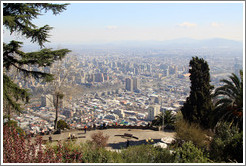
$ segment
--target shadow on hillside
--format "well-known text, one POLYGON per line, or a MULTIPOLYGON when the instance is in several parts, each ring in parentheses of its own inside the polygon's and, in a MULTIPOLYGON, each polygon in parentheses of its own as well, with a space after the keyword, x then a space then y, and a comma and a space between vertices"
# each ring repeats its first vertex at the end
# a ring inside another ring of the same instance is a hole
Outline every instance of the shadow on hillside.
MULTIPOLYGON (((109 147, 112 147, 112 149, 119 149, 126 148, 127 146, 127 139, 125 142, 111 143, 108 144, 109 147)), ((133 146, 138 145, 146 144, 146 140, 135 140, 137 141, 133 140, 129 140, 129 146, 133 146)), ((156 143, 161 141, 161 139, 153 139, 154 142, 152 143, 156 143)))

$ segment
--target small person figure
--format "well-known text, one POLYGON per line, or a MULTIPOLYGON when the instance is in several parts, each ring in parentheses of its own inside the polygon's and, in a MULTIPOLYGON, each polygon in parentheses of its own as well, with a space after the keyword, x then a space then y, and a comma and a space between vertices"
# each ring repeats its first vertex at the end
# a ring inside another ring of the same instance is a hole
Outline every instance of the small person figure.
POLYGON ((93 127, 95 131, 96 129, 96 124, 93 124, 93 127))
POLYGON ((129 140, 127 138, 127 147, 129 147, 129 140))
POLYGON ((84 127, 85 134, 86 134, 87 126, 84 127))
POLYGON ((52 137, 50 135, 49 140, 51 143, 52 141, 52 137))
POLYGON ((71 134, 70 132, 68 138, 71 139, 71 134))

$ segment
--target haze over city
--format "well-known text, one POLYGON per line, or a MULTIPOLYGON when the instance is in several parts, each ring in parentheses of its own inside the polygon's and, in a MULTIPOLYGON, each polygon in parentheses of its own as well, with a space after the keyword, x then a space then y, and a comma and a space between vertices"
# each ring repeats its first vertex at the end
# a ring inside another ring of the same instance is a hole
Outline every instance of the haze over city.
POLYGON ((4 157, 3 161, 15 163, 22 162, 75 162, 144 163, 206 163, 244 162, 243 134, 245 111, 243 99, 244 95, 243 73, 245 56, 245 3, 239 2, 134 2, 67 2, 70 4, 51 3, 2 3, 3 11, 2 41, 3 71, 2 113, 4 131, 2 146, 4 157), (28 139, 32 143, 38 140, 40 145, 38 153, 34 145, 26 144, 28 139), (49 32, 49 26, 54 27, 49 32), (17 129, 12 131, 12 127, 17 129))
MULTIPOLYGON (((47 24, 54 28, 50 33, 50 42, 54 44, 100 44, 111 43, 117 41, 160 41, 184 38, 201 39, 220 38, 241 41, 243 40, 243 3, 211 3, 207 2, 203 3, 185 3, 147 2, 135 3, 137 2, 122 2, 92 3, 88 2, 86 3, 71 3, 67 8, 67 10, 56 16, 52 15, 52 13, 48 12, 38 17, 34 22, 38 26, 46 25, 47 24)), ((4 30, 4 41, 12 40, 13 35, 10 38, 8 30, 4 30)))

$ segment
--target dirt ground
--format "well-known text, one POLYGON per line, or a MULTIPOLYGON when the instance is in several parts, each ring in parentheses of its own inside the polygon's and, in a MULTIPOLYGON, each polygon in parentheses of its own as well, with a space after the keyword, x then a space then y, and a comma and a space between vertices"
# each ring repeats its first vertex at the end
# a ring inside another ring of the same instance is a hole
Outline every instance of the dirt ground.
MULTIPOLYGON (((85 134, 84 130, 78 130, 62 132, 61 134, 55 134, 46 135, 42 136, 43 140, 47 140, 48 141, 50 136, 51 136, 54 143, 57 142, 56 140, 66 141, 69 136, 70 133, 76 137, 77 137, 76 142, 76 144, 84 143, 88 140, 92 140, 91 137, 92 133, 103 132, 103 136, 108 135, 109 136, 107 149, 113 149, 117 150, 118 149, 125 148, 126 146, 127 139, 129 139, 129 145, 138 145, 142 144, 146 142, 147 141, 145 140, 150 138, 154 140, 154 143, 160 142, 161 138, 168 137, 174 138, 175 134, 175 132, 169 132, 157 131, 141 129, 106 129, 102 130, 95 130, 87 131, 85 134), (124 135, 125 133, 130 134, 134 135, 133 136, 138 138, 139 139, 120 136, 114 136, 117 135, 124 135)), ((32 141, 34 141, 34 138, 32 138, 32 141)))

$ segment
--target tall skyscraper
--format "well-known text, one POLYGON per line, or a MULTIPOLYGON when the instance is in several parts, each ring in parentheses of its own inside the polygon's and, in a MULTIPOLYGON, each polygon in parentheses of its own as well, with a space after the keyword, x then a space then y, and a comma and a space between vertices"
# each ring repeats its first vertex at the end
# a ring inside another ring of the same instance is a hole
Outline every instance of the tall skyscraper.
POLYGON ((150 105, 148 108, 148 120, 152 121, 153 119, 154 121, 155 115, 156 117, 159 113, 160 115, 160 105, 150 105))
POLYGON ((54 106, 53 103, 53 96, 50 94, 46 94, 48 95, 42 95, 41 98, 41 106, 44 107, 53 107, 54 106))
POLYGON ((126 88, 125 86, 126 90, 131 91, 133 91, 133 80, 130 78, 126 78, 125 83, 126 81, 126 88))
POLYGON ((139 82, 137 78, 134 78, 133 81, 133 91, 138 91, 139 86, 139 82))

